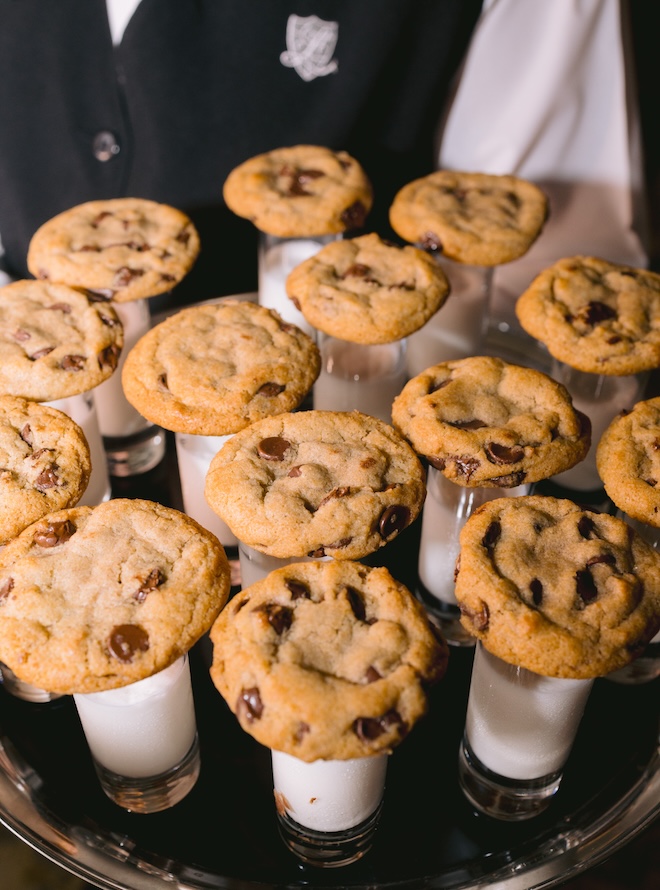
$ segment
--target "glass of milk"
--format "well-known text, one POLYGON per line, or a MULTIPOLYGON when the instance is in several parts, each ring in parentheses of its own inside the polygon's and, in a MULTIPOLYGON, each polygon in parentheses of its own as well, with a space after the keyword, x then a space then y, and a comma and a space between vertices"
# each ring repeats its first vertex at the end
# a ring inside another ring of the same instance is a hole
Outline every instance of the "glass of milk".
POLYGON ((358 410, 391 424, 391 412, 393 399, 400 393, 408 378, 406 363, 407 339, 381 344, 363 344, 351 342, 320 333, 321 371, 313 387, 313 407, 318 410, 345 411, 358 410))
POLYGON ((184 512, 214 534, 225 548, 235 548, 239 542, 225 522, 210 508, 204 496, 205 480, 212 459, 231 436, 211 436, 182 433, 177 431, 174 435, 184 512))
POLYGON ((481 643, 476 644, 464 733, 459 752, 459 783, 468 801, 479 811, 500 820, 519 821, 534 817, 548 807, 560 785, 564 767, 572 747, 594 680, 546 677, 507 663, 489 653, 481 643))
POLYGON ((298 265, 318 252, 324 245, 341 237, 336 234, 307 237, 284 238, 268 234, 264 232, 259 232, 258 251, 258 302, 262 305, 277 311, 285 321, 294 324, 315 340, 316 331, 287 295, 286 288, 286 280, 290 272, 298 265))
POLYGON ((370 849, 382 809, 388 754, 345 760, 319 760, 308 763, 283 752, 272 750, 273 781, 279 832, 286 846, 303 862, 320 867, 344 866, 359 859, 370 849))
POLYGON ((62 696, 58 694, 50 692, 41 688, 25 682, 18 678, 10 668, 5 664, 0 661, 0 678, 3 687, 7 692, 13 696, 32 703, 44 703, 56 700, 62 696))
POLYGON ((442 257, 437 260, 448 278, 451 289, 449 297, 440 309, 427 321, 423 327, 408 337, 407 366, 408 376, 412 378, 437 363, 480 354, 489 322, 490 303, 493 268, 463 264, 442 257))
POLYGON ((553 360, 551 372, 551 376, 563 384, 571 394, 574 407, 588 416, 592 425, 592 445, 585 459, 574 467, 553 477, 553 481, 566 488, 578 491, 594 491, 602 487, 596 464, 596 452, 598 443, 605 430, 617 414, 624 410, 630 410, 642 396, 648 377, 646 373, 642 374, 621 376, 603 375, 580 371, 558 360, 553 360))
POLYGON ((427 474, 427 494, 422 513, 421 537, 418 559, 419 594, 425 605, 440 625, 447 642, 454 645, 474 646, 474 637, 466 632, 460 622, 460 612, 454 592, 454 572, 459 551, 459 534, 468 517, 480 506, 490 500, 502 497, 527 494, 531 486, 523 485, 512 488, 482 487, 464 487, 448 479, 435 467, 429 466, 427 474))
POLYGON ((322 557, 306 556, 285 558, 270 556, 239 541, 238 546, 238 552, 241 575, 241 587, 244 589, 261 580, 277 568, 295 563, 315 561, 328 561, 334 558, 327 556, 322 557))
POLYGON ((74 700, 102 789, 109 798, 126 810, 138 813, 153 813, 169 808, 181 800, 193 787, 199 775, 200 758, 189 663, 187 654, 165 669, 151 676, 123 687, 94 693, 74 694, 74 700))
POLYGON ((94 506, 109 499, 111 495, 111 488, 108 467, 95 403, 92 390, 76 395, 44 403, 61 411, 69 416, 81 427, 89 445, 91 461, 91 473, 87 488, 78 502, 78 506, 94 506))
POLYGON ((121 382, 121 373, 126 356, 132 347, 150 329, 150 314, 147 298, 121 303, 112 304, 124 327, 124 346, 120 354, 117 367, 110 377, 94 389, 93 395, 99 420, 99 425, 110 474, 119 477, 134 476, 154 468, 164 457, 166 445, 164 431, 140 415, 125 398, 121 382))

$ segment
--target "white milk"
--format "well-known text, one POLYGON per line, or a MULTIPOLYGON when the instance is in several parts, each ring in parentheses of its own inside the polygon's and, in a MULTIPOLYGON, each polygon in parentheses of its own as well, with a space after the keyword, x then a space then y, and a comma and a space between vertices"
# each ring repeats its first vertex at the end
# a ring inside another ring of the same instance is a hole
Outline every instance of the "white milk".
POLYGON ((243 589, 265 578, 271 571, 294 563, 316 561, 329 561, 334 557, 310 557, 306 556, 286 558, 273 557, 246 545, 242 542, 238 543, 238 551, 241 574, 241 585, 243 589))
POLYGON ((127 400, 124 394, 121 382, 121 373, 127 354, 134 345, 150 329, 150 316, 147 298, 123 303, 111 303, 124 326, 124 344, 117 367, 111 376, 92 391, 99 419, 99 427, 103 437, 125 437, 133 435, 147 428, 151 423, 139 414, 127 400))
POLYGON ((324 244, 337 239, 336 235, 313 238, 297 238, 283 239, 260 232, 259 239, 258 266, 258 303, 278 312, 285 321, 295 324, 308 335, 315 337, 316 331, 290 299, 286 292, 285 282, 290 272, 298 265, 318 252, 324 244))
POLYGON ((450 295, 445 303, 423 327, 409 336, 407 359, 408 376, 413 377, 435 364, 446 361, 459 359, 480 353, 488 322, 492 269, 485 267, 466 265, 441 258, 437 260, 446 274, 451 286, 450 295))
POLYGON ((356 344, 328 336, 322 338, 320 349, 322 361, 321 371, 313 387, 313 405, 316 410, 346 411, 357 410, 376 417, 390 424, 393 400, 401 391, 407 380, 406 359, 406 341, 402 340, 391 343, 375 345, 356 344))
POLYGON ((237 539, 227 525, 209 506, 204 495, 205 482, 211 460, 231 436, 202 436, 175 432, 175 441, 184 512, 214 534, 225 547, 237 546, 237 539))
POLYGON ((552 376, 565 385, 572 397, 574 407, 590 417, 592 427, 592 442, 590 450, 585 459, 569 470, 554 476, 553 480, 564 487, 581 491, 588 491, 603 487, 597 470, 596 459, 597 446, 604 431, 617 414, 624 410, 630 410, 641 396, 646 380, 646 375, 614 376, 592 374, 576 370, 555 360, 552 367, 552 376))
POLYGON ((346 830, 365 821, 379 806, 384 792, 388 755, 333 761, 319 760, 307 763, 285 753, 272 750, 273 781, 275 793, 286 801, 286 812, 296 823, 317 831, 334 832, 346 830))
POLYGON ((526 494, 530 488, 525 485, 510 489, 487 487, 465 488, 448 479, 438 470, 430 465, 427 476, 427 496, 423 507, 420 546, 418 558, 418 570, 419 576, 426 589, 440 600, 448 604, 457 605, 454 589, 454 571, 459 551, 459 534, 468 517, 483 503, 500 497, 526 494))
POLYGON ((86 490, 78 503, 79 506, 94 506, 109 499, 111 495, 111 489, 107 462, 98 421, 98 417, 94 401, 90 392, 44 403, 61 411, 69 416, 81 427, 89 445, 92 468, 88 485, 86 490))
POLYGON ((152 676, 120 688, 97 693, 75 694, 73 698, 93 757, 107 770, 123 776, 136 778, 160 775, 178 764, 190 750, 196 735, 196 723, 188 657, 183 657, 166 669, 152 676))
POLYGON ((473 752, 483 765, 501 776, 518 780, 537 779, 561 770, 569 755, 593 683, 593 679, 579 680, 544 677, 508 664, 490 654, 482 645, 478 643, 475 652, 466 719, 466 735, 473 752))

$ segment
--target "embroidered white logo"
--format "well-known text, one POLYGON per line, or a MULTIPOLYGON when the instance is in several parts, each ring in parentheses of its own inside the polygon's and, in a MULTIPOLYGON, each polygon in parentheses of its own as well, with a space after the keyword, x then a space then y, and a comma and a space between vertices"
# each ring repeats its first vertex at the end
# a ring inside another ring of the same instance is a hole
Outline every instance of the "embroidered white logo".
POLYGON ((314 15, 305 17, 292 14, 288 18, 286 30, 286 50, 280 54, 280 61, 284 66, 293 68, 304 81, 310 81, 320 76, 324 76, 336 72, 338 65, 337 61, 332 59, 338 37, 338 22, 325 21, 314 15))

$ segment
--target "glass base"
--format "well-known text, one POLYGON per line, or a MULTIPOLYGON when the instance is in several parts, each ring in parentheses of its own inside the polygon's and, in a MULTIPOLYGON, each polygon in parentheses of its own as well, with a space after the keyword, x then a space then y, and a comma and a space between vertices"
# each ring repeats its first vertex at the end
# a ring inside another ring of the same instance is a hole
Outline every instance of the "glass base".
POLYGON ((277 814, 279 833, 285 844, 302 862, 317 867, 328 868, 346 866, 362 858, 371 848, 383 805, 382 801, 374 813, 358 825, 342 831, 332 832, 324 832, 307 828, 294 821, 286 814, 277 814))
POLYGON ((103 443, 110 475, 117 477, 126 477, 138 475, 149 471, 158 465, 165 455, 166 440, 164 431, 159 426, 151 425, 145 429, 132 435, 124 437, 103 437, 103 443))
POLYGON ((95 760, 94 765, 103 790, 108 797, 119 806, 130 812, 147 814, 161 811, 170 808, 183 799, 193 788, 199 776, 201 762, 198 735, 184 758, 175 766, 169 770, 156 776, 142 777, 127 777, 108 770, 95 760))
POLYGON ((53 701, 62 697, 57 693, 52 693, 33 685, 20 680, 4 663, 0 663, 0 672, 3 688, 9 693, 15 697, 33 703, 41 703, 53 701))
POLYGON ((418 580, 415 590, 416 597, 424 606, 429 619, 441 632, 449 645, 464 647, 474 647, 477 639, 469 634, 460 622, 460 610, 458 606, 444 601, 435 596, 418 580))
POLYGON ((538 778, 521 780, 511 779, 500 775, 490 770, 482 764, 474 754, 464 737, 459 750, 458 774, 460 787, 467 799, 475 809, 484 814, 503 821, 519 821, 531 819, 547 809, 559 787, 563 775, 560 771, 538 778))

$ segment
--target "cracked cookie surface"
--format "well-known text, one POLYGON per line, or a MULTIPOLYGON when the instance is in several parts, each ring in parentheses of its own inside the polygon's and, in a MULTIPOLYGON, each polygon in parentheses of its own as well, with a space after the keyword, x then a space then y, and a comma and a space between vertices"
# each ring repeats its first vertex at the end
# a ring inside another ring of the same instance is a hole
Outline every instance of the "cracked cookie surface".
POLYGON ((368 344, 386 343, 401 339, 422 327, 444 303, 449 294, 449 282, 437 262, 424 251, 410 245, 402 247, 384 242, 375 232, 366 235, 330 243, 313 256, 296 267, 289 275, 286 283, 287 293, 309 322, 318 330, 341 339, 368 344))
POLYGON ((346 759, 386 753, 399 744, 427 709, 427 687, 444 676, 449 655, 445 641, 431 628, 421 605, 385 568, 370 568, 354 562, 332 560, 325 563, 297 563, 276 570, 236 596, 215 622, 210 634, 214 649, 211 678, 244 729, 262 744, 308 762, 318 759, 346 759))
POLYGON ((35 402, 11 396, 0 396, 0 545, 6 543, 34 521, 51 512, 75 506, 85 491, 90 477, 91 467, 89 447, 83 431, 69 416, 54 408, 35 402))
POLYGON ((512 261, 524 255, 541 233, 548 214, 548 201, 542 190, 527 180, 512 176, 448 170, 439 170, 404 185, 395 196, 389 211, 390 225, 400 237, 427 250, 437 251, 449 258, 465 264, 491 266, 512 261))
POLYGON ((110 303, 90 300, 85 292, 65 285, 28 279, 14 282, 0 288, 0 392, 39 401, 52 401, 86 392, 110 377, 116 368, 124 341, 123 325, 110 303))
POLYGON ((365 414, 313 410, 283 414, 253 423, 226 442, 212 460, 206 477, 205 498, 242 543, 274 557, 332 556, 338 559, 358 559, 378 550, 414 521, 420 512, 426 493, 424 468, 410 445, 388 424, 365 414))
POLYGON ((170 290, 184 278, 196 260, 200 249, 199 235, 188 216, 174 207, 146 199, 128 197, 87 202, 68 209, 46 221, 35 232, 29 244, 27 262, 29 271, 37 278, 84 288, 116 302, 125 302, 157 295, 170 290))
POLYGON ((150 501, 135 499, 112 499, 94 507, 77 507, 52 513, 29 526, 0 552, 0 659, 23 681, 50 691, 65 694, 93 692, 123 686, 156 673, 179 659, 210 627, 228 598, 230 586, 229 563, 219 540, 185 514, 150 501))
POLYGON ((122 373, 122 383, 127 400, 147 419, 172 431, 219 436, 232 434, 260 418, 296 409, 311 388, 320 370, 320 354, 313 340, 294 325, 287 323, 274 311, 247 301, 225 300, 221 302, 182 309, 146 333, 127 354, 122 373))
POLYGON ((635 403, 631 411, 618 414, 603 433, 597 447, 596 458, 599 475, 611 500, 630 517, 656 528, 660 528, 660 396, 635 403))
POLYGON ((452 481, 465 487, 480 486, 514 487, 548 478, 573 466, 585 457, 590 446, 590 421, 580 412, 576 411, 565 387, 542 372, 509 363, 496 357, 476 356, 434 365, 410 380, 393 402, 392 412, 393 424, 411 443, 415 450, 452 481))
POLYGON ((660 628, 660 555, 622 520, 608 514, 589 511, 568 500, 534 495, 514 498, 500 498, 483 505, 469 517, 461 531, 455 590, 463 626, 497 657, 542 675, 581 679, 604 675, 632 661, 660 628))
POLYGON ((230 210, 240 217, 248 219, 261 231, 279 237, 301 237, 341 233, 353 229, 361 228, 372 205, 372 187, 367 175, 357 160, 344 151, 334 151, 323 146, 309 145, 296 145, 274 149, 247 159, 231 171, 223 186, 223 197, 230 210))
POLYGON ((629 375, 660 366, 660 274, 587 256, 576 256, 562 259, 540 273, 516 302, 515 312, 521 325, 527 333, 544 343, 553 357, 579 370, 591 373, 611 375, 629 375))

